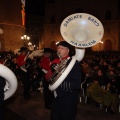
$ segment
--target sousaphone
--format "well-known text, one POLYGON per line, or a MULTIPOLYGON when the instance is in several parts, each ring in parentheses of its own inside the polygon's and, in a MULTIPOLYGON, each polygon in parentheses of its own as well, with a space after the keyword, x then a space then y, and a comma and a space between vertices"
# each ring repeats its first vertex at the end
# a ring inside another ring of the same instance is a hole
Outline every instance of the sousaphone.
POLYGON ((64 19, 61 25, 60 30, 62 37, 70 44, 76 47, 83 48, 91 47, 95 45, 102 39, 104 32, 103 26, 101 22, 95 17, 89 14, 83 13, 75 13, 77 14, 73 14, 64 19))
MULTIPOLYGON (((62 83, 69 73, 74 65, 76 61, 76 60, 81 61, 83 59, 85 52, 85 48, 91 47, 97 44, 102 38, 104 34, 104 29, 102 24, 95 16, 85 13, 75 13, 65 18, 61 24, 60 29, 61 34, 65 41, 67 42, 76 48, 76 52, 75 56, 73 56, 71 61, 70 64, 69 64, 61 75, 58 74, 52 83, 52 84, 49 85, 49 89, 52 91, 53 91, 62 83)), ((61 73, 61 71, 56 71, 59 73, 61 73)))
POLYGON ((18 84, 17 79, 15 75, 9 68, 2 64, 0 64, 0 76, 4 78, 6 82, 6 84, 4 88, 4 100, 5 100, 9 98, 14 94, 17 89, 18 84))

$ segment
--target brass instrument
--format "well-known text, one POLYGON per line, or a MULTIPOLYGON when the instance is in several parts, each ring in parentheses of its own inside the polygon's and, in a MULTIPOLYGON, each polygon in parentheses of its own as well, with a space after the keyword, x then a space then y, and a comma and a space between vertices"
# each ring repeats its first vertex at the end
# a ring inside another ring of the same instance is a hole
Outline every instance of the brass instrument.
POLYGON ((85 13, 75 13, 65 18, 61 24, 60 29, 61 34, 65 41, 72 45, 73 46, 75 46, 76 52, 75 56, 73 56, 68 66, 66 66, 66 61, 64 64, 64 62, 59 65, 56 70, 52 77, 50 79, 51 83, 50 81, 49 89, 52 91, 54 91, 63 81, 67 76, 71 70, 74 65, 76 61, 81 61, 83 59, 85 52, 85 48, 91 47, 97 44, 102 38, 104 33, 104 29, 102 23, 95 17, 89 14, 85 13))
POLYGON ((18 84, 17 79, 15 75, 9 68, 2 64, 0 64, 0 76, 4 78, 6 80, 6 84, 4 88, 4 93, 5 95, 4 100, 8 99, 10 97, 14 94, 17 89, 18 84))
POLYGON ((50 84, 53 85, 62 74, 65 70, 67 66, 67 63, 70 58, 69 56, 67 59, 62 60, 60 64, 55 65, 53 69, 55 70, 53 73, 52 77, 49 79, 50 84))

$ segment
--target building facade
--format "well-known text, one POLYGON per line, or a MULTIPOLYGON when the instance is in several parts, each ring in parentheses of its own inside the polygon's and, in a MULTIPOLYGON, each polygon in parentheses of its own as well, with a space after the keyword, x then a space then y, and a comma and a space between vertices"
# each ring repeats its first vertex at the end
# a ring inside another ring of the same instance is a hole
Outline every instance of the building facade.
POLYGON ((42 45, 44 42, 44 46, 46 47, 55 46, 52 44, 60 41, 63 40, 63 39, 60 32, 60 26, 63 20, 68 16, 75 13, 87 13, 92 15, 99 19, 102 23, 104 28, 104 35, 101 41, 104 43, 99 43, 92 47, 92 50, 95 51, 108 51, 113 50, 117 51, 120 50, 120 31, 119 33, 120 27, 120 20, 119 15, 120 7, 119 9, 120 4, 119 0, 115 0, 110 3, 110 1, 108 0, 86 0, 82 1, 78 0, 46 0, 45 8, 45 12, 44 31, 44 38, 41 42, 42 45))
POLYGON ((12 0, 8 1, 4 0, 1 0, 0 7, 0 28, 2 31, 2 33, 0 35, 0 51, 11 50, 12 50, 12 51, 21 47, 22 45, 23 47, 23 42, 21 40, 21 36, 24 35, 25 31, 25 28, 23 24, 22 23, 22 16, 21 11, 22 13, 22 5, 21 0, 12 0))
POLYGON ((101 43, 96 44, 96 45, 91 48, 94 51, 108 51, 113 50, 117 51, 120 50, 120 1, 118 0, 113 0, 112 2, 108 0, 83 0, 85 1, 77 0, 41 0, 41 3, 39 3, 39 0, 10 0, 9 2, 4 0, 1 0, 0 9, 0 16, 1 14, 0 21, 0 50, 14 50, 19 48, 24 45, 23 44, 23 40, 22 42, 21 37, 25 34, 29 35, 31 39, 31 42, 40 49, 44 48, 45 47, 51 47, 52 49, 56 49, 55 43, 60 41, 63 40, 63 39, 60 32, 60 26, 63 20, 68 16, 75 13, 87 13, 92 15, 99 19, 103 25, 104 29, 104 35, 102 39, 103 44, 101 43), (25 7, 25 14, 22 14, 23 10, 23 6, 24 7, 25 7), (34 6, 35 2, 38 2, 37 6, 34 6), (36 14, 32 11, 34 10, 38 12, 36 14), (27 2, 25 6, 23 4, 23 2, 27 2))

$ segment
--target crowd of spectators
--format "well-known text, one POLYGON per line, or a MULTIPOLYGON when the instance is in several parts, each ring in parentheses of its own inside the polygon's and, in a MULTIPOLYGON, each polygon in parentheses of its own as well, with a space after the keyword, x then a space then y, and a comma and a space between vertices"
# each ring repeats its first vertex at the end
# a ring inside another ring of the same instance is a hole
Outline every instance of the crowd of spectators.
MULTIPOLYGON (((81 62, 82 77, 82 83, 86 83, 81 87, 84 87, 85 91, 88 89, 88 85, 89 85, 94 82, 97 81, 100 87, 101 86, 105 90, 111 94, 115 94, 120 95, 120 52, 118 51, 106 51, 96 52, 90 51, 92 52, 86 52, 84 57, 82 61, 81 62)), ((41 57, 35 57, 32 59, 28 59, 27 61, 28 69, 30 74, 31 84, 30 89, 31 87, 32 91, 37 91, 39 87, 39 83, 41 80, 41 70, 39 64, 41 57)), ((16 59, 18 55, 11 51, 2 51, 4 52, 0 52, 0 63, 5 65, 11 69, 14 72, 18 79, 19 82, 20 80, 20 78, 18 70, 19 68, 17 64, 16 63, 16 59)))
POLYGON ((119 94, 120 96, 120 52, 116 51, 111 51, 107 52, 103 51, 105 52, 92 52, 87 54, 81 62, 82 74, 82 82, 84 83, 82 87, 84 90, 87 96, 93 99, 94 101, 104 105, 111 108, 112 112, 116 112, 118 110, 118 106, 120 103, 119 94))

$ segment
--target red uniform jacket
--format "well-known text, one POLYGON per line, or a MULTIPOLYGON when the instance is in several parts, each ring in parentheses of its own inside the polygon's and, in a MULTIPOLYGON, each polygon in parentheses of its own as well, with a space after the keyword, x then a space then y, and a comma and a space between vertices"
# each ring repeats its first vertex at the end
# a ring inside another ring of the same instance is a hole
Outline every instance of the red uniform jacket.
POLYGON ((26 61, 24 61, 24 58, 27 56, 23 55, 19 55, 16 61, 19 67, 20 67, 26 64, 26 61))

